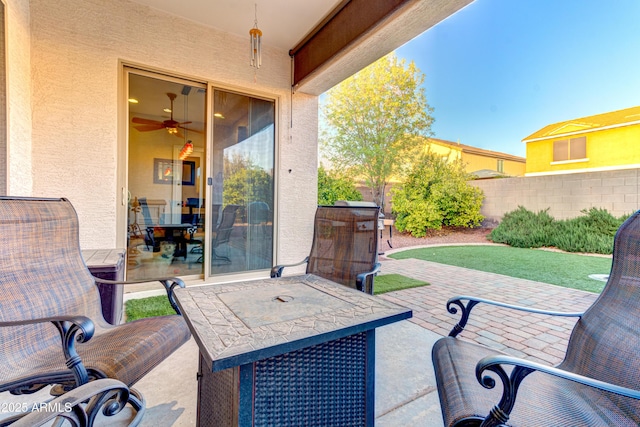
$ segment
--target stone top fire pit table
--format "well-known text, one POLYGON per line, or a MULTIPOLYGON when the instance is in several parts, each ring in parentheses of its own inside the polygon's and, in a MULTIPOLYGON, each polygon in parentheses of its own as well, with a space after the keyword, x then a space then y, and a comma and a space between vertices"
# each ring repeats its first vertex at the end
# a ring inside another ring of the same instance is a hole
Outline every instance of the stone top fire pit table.
POLYGON ((200 349, 200 364, 198 378, 198 425, 258 426, 263 425, 293 426, 308 425, 353 425, 374 426, 375 328, 412 317, 411 310, 314 275, 302 275, 279 278, 199 286, 176 290, 177 302, 200 349))

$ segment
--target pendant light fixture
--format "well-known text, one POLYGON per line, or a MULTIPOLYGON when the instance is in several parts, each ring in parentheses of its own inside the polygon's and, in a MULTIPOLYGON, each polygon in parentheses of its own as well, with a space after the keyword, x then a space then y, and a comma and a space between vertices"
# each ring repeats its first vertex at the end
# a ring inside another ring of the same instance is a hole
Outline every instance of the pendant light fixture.
POLYGON ((181 150, 179 156, 179 160, 184 160, 191 155, 193 151, 193 147, 192 142, 191 140, 188 140, 184 145, 181 150))
POLYGON ((259 69, 261 65, 261 43, 262 31, 258 28, 257 13, 257 4, 255 4, 255 12, 254 27, 249 31, 250 37, 250 65, 254 68, 259 69))
MULTIPOLYGON (((186 126, 184 129, 184 138, 185 142, 179 154, 179 160, 184 160, 191 155, 193 151, 193 147, 192 140, 187 140, 188 134, 188 129, 186 126)), ((187 85, 183 90, 183 94, 185 94, 185 98, 184 115, 186 121, 188 117, 188 96, 190 89, 186 91, 187 85)))

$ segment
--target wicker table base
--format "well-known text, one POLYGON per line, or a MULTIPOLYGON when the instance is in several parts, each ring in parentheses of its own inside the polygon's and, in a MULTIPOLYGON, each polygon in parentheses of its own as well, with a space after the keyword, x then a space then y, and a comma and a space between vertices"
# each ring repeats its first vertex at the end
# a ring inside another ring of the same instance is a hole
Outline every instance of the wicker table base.
POLYGON ((289 353, 217 372, 212 372, 201 356, 200 364, 198 398, 198 426, 289 426, 296 427, 304 425, 369 426, 374 424, 374 331, 372 330, 289 353))

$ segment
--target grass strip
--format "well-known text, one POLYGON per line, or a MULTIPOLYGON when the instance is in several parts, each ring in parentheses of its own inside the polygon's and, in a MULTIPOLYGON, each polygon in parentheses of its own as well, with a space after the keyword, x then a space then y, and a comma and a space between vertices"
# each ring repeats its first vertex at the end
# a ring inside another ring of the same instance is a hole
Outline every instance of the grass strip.
MULTIPOLYGON (((163 295, 145 298, 128 300, 125 304, 126 321, 129 322, 142 318, 176 314, 165 295, 163 295)), ((429 283, 417 280, 398 274, 387 274, 385 275, 379 275, 375 278, 374 287, 374 294, 378 294, 405 289, 429 285, 429 283)))
POLYGON ((569 288, 598 293, 603 289, 605 283, 588 278, 592 274, 609 274, 611 266, 612 258, 590 256, 541 250, 517 248, 502 246, 448 246, 413 249, 389 255, 393 259, 405 259, 412 258, 444 264, 461 267, 557 285, 569 288))
POLYGON ((374 294, 378 295, 378 294, 423 286, 428 286, 429 283, 398 274, 385 274, 376 276, 374 283, 374 294))
POLYGON ((166 295, 161 295, 144 298, 128 300, 125 305, 126 322, 130 322, 138 319, 165 315, 176 314, 170 304, 166 295))

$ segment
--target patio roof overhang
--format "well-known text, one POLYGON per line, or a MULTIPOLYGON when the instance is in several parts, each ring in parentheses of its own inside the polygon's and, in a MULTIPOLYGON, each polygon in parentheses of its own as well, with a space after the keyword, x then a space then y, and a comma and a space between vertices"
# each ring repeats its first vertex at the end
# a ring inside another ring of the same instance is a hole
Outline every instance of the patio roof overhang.
POLYGON ((437 24, 474 0, 445 0, 435 1, 413 0, 344 0, 298 44, 290 50, 290 55, 293 59, 293 79, 292 84, 295 90, 315 95, 319 95, 353 74, 437 24))
MULTIPOLYGON (((292 85, 296 91, 314 95, 318 95, 437 24, 474 0, 306 0, 302 2, 295 0, 270 0, 268 4, 258 4, 257 17, 258 23, 264 34, 263 43, 288 51, 293 59, 292 85)), ((253 22, 256 0, 184 0, 180 2, 169 0, 132 0, 142 4, 243 37, 248 36, 248 30, 253 22)))

